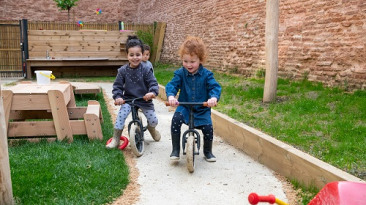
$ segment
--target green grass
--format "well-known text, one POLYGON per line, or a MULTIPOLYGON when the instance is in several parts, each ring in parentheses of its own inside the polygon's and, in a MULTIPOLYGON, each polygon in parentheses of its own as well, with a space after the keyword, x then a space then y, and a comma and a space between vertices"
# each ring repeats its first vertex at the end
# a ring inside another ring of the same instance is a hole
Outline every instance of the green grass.
MULTIPOLYGON (((244 77, 215 72, 215 77, 222 87, 222 94, 218 105, 215 109, 237 120, 262 131, 309 154, 362 179, 366 181, 366 91, 357 91, 353 93, 344 92, 341 88, 326 88, 320 83, 310 82, 306 80, 298 81, 293 81, 286 79, 278 79, 277 94, 276 102, 268 104, 262 103, 264 83, 264 78, 259 78, 249 79, 244 77)), ((173 76, 173 72, 179 67, 171 65, 155 65, 155 74, 159 83, 165 86, 173 76)))
POLYGON ((74 142, 70 143, 64 142, 47 142, 45 139, 38 143, 32 143, 24 140, 16 142, 12 142, 9 146, 9 154, 13 191, 14 196, 17 204, 104 204, 112 202, 114 198, 120 196, 128 183, 128 175, 129 171, 124 158, 123 153, 119 150, 109 150, 105 149, 105 143, 112 135, 113 129, 113 125, 102 94, 100 92, 97 96, 91 95, 76 96, 77 106, 87 106, 87 101, 96 99, 100 102, 104 119, 104 124, 102 125, 103 141, 89 141, 86 135, 74 136, 74 142))

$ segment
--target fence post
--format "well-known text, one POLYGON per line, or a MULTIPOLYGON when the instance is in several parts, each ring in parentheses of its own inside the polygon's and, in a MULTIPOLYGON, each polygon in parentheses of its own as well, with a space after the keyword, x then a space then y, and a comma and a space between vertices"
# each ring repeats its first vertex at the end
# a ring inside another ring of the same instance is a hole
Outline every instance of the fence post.
POLYGON ((14 204, 13 197, 11 179, 10 171, 9 158, 8 151, 7 136, 5 118, 5 113, 3 107, 3 100, 1 96, 1 78, 0 80, 0 197, 0 204, 9 205, 10 205, 14 204))
POLYGON ((27 64, 26 60, 29 59, 28 41, 28 23, 27 19, 22 19, 20 22, 20 33, 21 37, 22 51, 23 76, 25 77, 29 77, 24 75, 24 74, 28 73, 26 72, 27 64))
POLYGON ((152 63, 155 63, 160 61, 160 57, 162 50, 163 42, 165 34, 165 31, 167 24, 163 22, 158 22, 157 25, 154 35, 153 49, 154 48, 156 48, 152 55, 151 59, 152 63))

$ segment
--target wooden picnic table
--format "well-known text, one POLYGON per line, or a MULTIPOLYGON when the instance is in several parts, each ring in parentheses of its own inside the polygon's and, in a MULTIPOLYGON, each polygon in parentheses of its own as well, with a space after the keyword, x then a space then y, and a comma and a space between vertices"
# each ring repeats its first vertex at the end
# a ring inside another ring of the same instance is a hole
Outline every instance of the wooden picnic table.
POLYGON ((8 137, 50 136, 57 136, 58 141, 66 139, 71 143, 73 140, 73 135, 80 134, 87 134, 90 139, 102 139, 101 125, 102 117, 99 102, 95 101, 88 101, 88 107, 76 107, 73 89, 70 83, 66 82, 58 82, 47 85, 42 85, 26 83, 15 85, 3 91, 5 119, 7 123, 8 137), (35 119, 45 119, 43 120, 33 120, 35 119))

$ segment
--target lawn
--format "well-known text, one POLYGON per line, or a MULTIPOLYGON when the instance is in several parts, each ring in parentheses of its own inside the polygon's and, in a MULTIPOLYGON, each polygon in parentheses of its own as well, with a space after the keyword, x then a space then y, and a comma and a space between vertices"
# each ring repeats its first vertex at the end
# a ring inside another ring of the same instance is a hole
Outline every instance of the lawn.
POLYGON ((74 142, 70 143, 57 141, 49 143, 45 139, 38 143, 31 143, 25 140, 9 143, 9 156, 14 197, 17 204, 104 204, 109 203, 121 195, 128 183, 128 178, 129 170, 122 153, 119 149, 111 150, 105 149, 105 143, 112 135, 113 129, 113 125, 102 94, 100 92, 97 96, 91 95, 76 96, 77 106, 87 106, 87 100, 98 100, 101 104, 104 121, 102 128, 104 138, 103 141, 89 141, 87 136, 74 136, 74 142))

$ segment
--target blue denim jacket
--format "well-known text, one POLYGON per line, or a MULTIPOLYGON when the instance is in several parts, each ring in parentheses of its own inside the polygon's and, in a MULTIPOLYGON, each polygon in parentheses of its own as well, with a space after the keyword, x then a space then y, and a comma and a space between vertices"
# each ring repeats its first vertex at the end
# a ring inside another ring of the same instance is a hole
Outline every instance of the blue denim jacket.
MULTIPOLYGON (((194 74, 189 73, 184 67, 182 67, 175 71, 173 79, 166 85, 166 93, 167 97, 172 96, 176 96, 179 90, 180 90, 178 101, 183 102, 206 102, 209 98, 216 97, 219 101, 221 93, 221 87, 217 81, 216 81, 212 72, 200 65, 198 71, 194 74)), ((212 124, 211 115, 211 108, 206 107, 202 106, 194 106, 194 126, 208 125, 212 124)), ((189 118, 189 108, 184 106, 177 106, 176 112, 182 113, 185 119, 185 123, 188 124, 189 118)))

